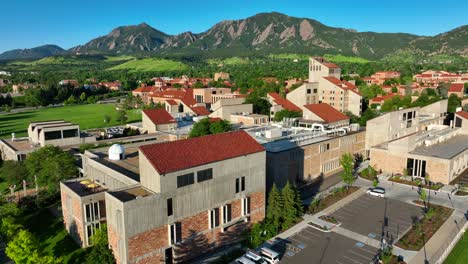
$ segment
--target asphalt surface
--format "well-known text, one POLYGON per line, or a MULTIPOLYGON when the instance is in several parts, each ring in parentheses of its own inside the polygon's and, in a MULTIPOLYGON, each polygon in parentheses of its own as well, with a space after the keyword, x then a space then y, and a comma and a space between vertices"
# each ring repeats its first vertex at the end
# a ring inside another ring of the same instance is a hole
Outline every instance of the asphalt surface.
POLYGON ((347 204, 331 215, 336 218, 342 223, 340 227, 354 232, 380 241, 382 237, 388 242, 397 241, 403 234, 407 232, 415 221, 423 216, 423 210, 421 207, 392 199, 375 197, 366 194, 347 204))
POLYGON ((281 263, 310 263, 314 264, 325 263, 348 264, 369 264, 377 253, 378 249, 358 242, 354 240, 333 232, 322 232, 311 227, 307 227, 300 232, 290 237, 282 243, 273 247, 274 250, 282 253, 281 263))

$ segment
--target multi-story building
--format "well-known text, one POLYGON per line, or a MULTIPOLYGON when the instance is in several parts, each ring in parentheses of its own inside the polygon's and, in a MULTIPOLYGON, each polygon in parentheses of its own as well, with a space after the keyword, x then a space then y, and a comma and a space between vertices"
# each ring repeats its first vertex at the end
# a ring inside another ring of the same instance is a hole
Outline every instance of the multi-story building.
POLYGON ((307 186, 311 186, 318 183, 326 182, 335 184, 340 181, 340 177, 336 174, 342 170, 339 160, 342 155, 346 153, 365 155, 365 130, 361 129, 357 125, 345 126, 338 128, 328 127, 328 124, 316 122, 311 128, 296 127, 286 128, 287 127, 280 128, 272 126, 267 126, 245 130, 260 143, 266 148, 267 168, 267 191, 274 183, 280 187, 284 186, 288 181, 300 187, 302 192, 307 193, 307 186))
POLYGON ((157 108, 155 109, 147 109, 142 111, 142 127, 143 131, 150 133, 155 133, 156 131, 167 132, 174 131, 177 127, 177 121, 163 108, 157 108))
POLYGON ((464 92, 465 88, 464 87, 464 83, 451 83, 448 92, 448 96, 452 95, 450 94, 455 94, 457 97, 462 98, 464 97, 464 92))
POLYGON ((17 138, 13 132, 11 139, 0 139, 0 149, 2 160, 24 160, 28 154, 39 148, 47 145, 51 145, 63 147, 64 146, 74 146, 86 143, 96 142, 96 137, 80 132, 79 125, 66 122, 62 120, 54 120, 50 121, 32 122, 28 128, 28 137, 21 138, 17 138))
POLYGON ((369 77, 365 77, 361 79, 368 85, 374 85, 372 84, 379 85, 383 85, 386 80, 395 79, 401 78, 399 77, 401 76, 400 72, 394 71, 379 71, 381 72, 377 72, 369 77))
POLYGON ((64 219, 67 229, 80 244, 85 247, 89 245, 89 238, 93 233, 93 229, 106 221, 108 228, 109 243, 118 263, 159 263, 186 262, 193 257, 221 246, 227 245, 240 239, 240 234, 253 223, 263 220, 265 213, 265 149, 244 131, 237 131, 170 142, 149 145, 145 143, 126 147, 120 146, 111 147, 108 154, 105 149, 88 151, 83 155, 83 167, 85 178, 61 182, 62 203, 64 219))
POLYGON ((304 110, 304 105, 322 103, 326 103, 333 107, 339 111, 344 112, 348 111, 360 117, 362 110, 362 97, 359 93, 357 87, 352 83, 347 81, 341 80, 341 71, 340 67, 323 59, 323 58, 309 58, 309 81, 306 83, 290 92, 286 95, 286 99, 304 110))
POLYGON ((193 96, 195 99, 197 103, 203 103, 211 105, 212 104, 216 102, 213 97, 213 95, 220 95, 231 94, 231 89, 229 88, 218 88, 212 87, 210 88, 194 88, 193 91, 193 96))
POLYGON ((455 73, 448 72, 444 71, 440 71, 428 70, 430 71, 425 71, 419 74, 414 75, 413 78, 416 82, 421 83, 431 83, 436 84, 442 82, 455 82, 460 81, 462 76, 455 73))
POLYGON ((417 107, 390 112, 367 122, 366 147, 370 152, 370 164, 376 169, 395 174, 407 174, 413 177, 425 177, 429 175, 431 181, 446 184, 453 182, 468 166, 468 126, 464 125, 463 118, 457 112, 455 120, 451 120, 449 125, 444 125, 447 108, 447 100, 443 100, 422 108, 417 107))
POLYGON ((302 109, 297 105, 293 103, 289 100, 282 97, 278 93, 270 92, 271 93, 267 93, 267 99, 272 106, 271 105, 270 112, 270 116, 273 116, 272 117, 278 112, 282 110, 286 110, 296 112, 302 112, 302 109))

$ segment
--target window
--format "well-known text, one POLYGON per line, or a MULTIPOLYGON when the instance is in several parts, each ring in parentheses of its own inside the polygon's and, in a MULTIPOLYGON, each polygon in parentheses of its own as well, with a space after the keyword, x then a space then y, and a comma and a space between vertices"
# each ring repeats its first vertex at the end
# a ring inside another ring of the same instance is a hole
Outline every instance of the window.
POLYGON ((219 208, 215 208, 210 211, 209 218, 210 216, 209 221, 210 229, 212 229, 219 226, 219 208))
POLYGON ((62 131, 63 135, 63 139, 64 138, 78 137, 78 130, 76 129, 70 129, 68 130, 64 130, 62 131))
POLYGON ((97 202, 93 202, 95 203, 86 204, 85 207, 85 214, 86 222, 91 222, 96 221, 100 219, 99 208, 99 203, 97 202))
POLYGON ((88 243, 90 245, 92 244, 92 240, 90 239, 100 227, 100 223, 93 223, 95 224, 90 224, 86 226, 87 234, 86 233, 87 237, 88 243))
POLYGON ((197 182, 201 182, 212 179, 213 177, 212 168, 211 168, 209 169, 208 169, 200 171, 197 172, 197 182))
POLYGON ((235 183, 236 192, 234 193, 238 193, 242 191, 245 191, 245 176, 240 177, 242 178, 236 178, 235 183))
POLYGON ((245 216, 249 214, 250 214, 250 197, 247 197, 242 199, 242 215, 245 216))
POLYGON ((223 224, 229 223, 231 220, 231 204, 227 204, 223 206, 223 224))
POLYGON ((45 132, 45 140, 51 140, 60 139, 62 138, 62 134, 61 131, 52 131, 48 132, 45 132))
POLYGON ((324 144, 321 144, 320 147, 320 153, 322 153, 328 151, 330 148, 330 144, 328 143, 324 144))
POLYGON ((172 198, 168 198, 170 199, 167 199, 167 216, 169 216, 173 215, 173 202, 172 198))
POLYGON ((178 243, 181 241, 181 234, 182 236, 181 227, 181 223, 179 222, 178 222, 171 224, 169 227, 170 238, 169 240, 171 245, 178 243))
POLYGON ((311 93, 311 89, 307 89, 307 94, 310 94, 311 93))
POLYGON ((190 185, 194 183, 194 173, 188 173, 190 174, 180 175, 182 176, 177 176, 177 188, 180 188, 185 186, 190 185))

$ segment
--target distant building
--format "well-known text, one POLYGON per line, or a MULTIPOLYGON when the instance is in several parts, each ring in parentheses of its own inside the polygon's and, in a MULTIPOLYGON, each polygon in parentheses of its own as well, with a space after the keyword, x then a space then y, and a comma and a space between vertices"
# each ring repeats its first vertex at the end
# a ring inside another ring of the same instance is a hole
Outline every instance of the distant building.
MULTIPOLYGON (((349 125, 349 117, 337 110, 331 106, 325 103, 321 103, 315 104, 304 105, 303 118, 309 122, 303 124, 306 128, 308 123, 320 123, 325 124, 329 127, 341 127, 349 125)), ((301 122, 298 123, 301 125, 301 122)))
POLYGON ((305 105, 311 104, 324 103, 328 104, 337 110, 343 112, 349 111, 355 115, 360 116, 362 111, 362 98, 356 86, 352 83, 341 79, 341 68, 336 64, 329 62, 322 58, 318 57, 309 59, 309 81, 306 83, 290 92, 286 95, 286 99, 298 106, 303 110, 305 105))
POLYGON ((383 85, 386 80, 396 79, 400 78, 401 74, 400 72, 394 71, 379 71, 381 72, 377 72, 369 77, 365 77, 361 79, 368 85, 374 85, 372 84, 379 85, 383 85))
POLYGON ((455 94, 457 97, 462 98, 464 97, 464 92, 465 88, 464 87, 464 83, 451 83, 448 92, 448 96, 452 95, 450 94, 455 94))
POLYGON ((64 120, 53 120, 53 121, 31 122, 28 128, 28 137, 24 138, 18 138, 13 134, 11 139, 0 139, 0 149, 2 160, 24 160, 28 154, 41 147, 48 145, 61 146, 59 147, 68 146, 74 146, 97 141, 95 137, 80 132, 79 125, 63 121, 64 120))
POLYGON ((65 86, 78 87, 78 85, 79 85, 77 80, 69 80, 65 79, 67 80, 61 80, 59 83, 60 86, 65 86))
POLYGON ((430 83, 437 84, 443 82, 454 82, 461 81, 462 76, 455 73, 452 73, 444 71, 438 71, 428 70, 430 71, 425 71, 419 74, 414 75, 413 78, 416 82, 421 83, 430 83))
POLYGON ((61 182, 62 211, 66 229, 81 246, 86 247, 90 245, 90 240, 95 228, 107 222, 109 243, 118 263, 160 263, 189 262, 193 257, 240 240, 242 232, 265 217, 265 149, 245 132, 236 131, 170 142, 149 145, 143 142, 126 147, 117 145, 110 148, 86 151, 83 157, 84 178, 61 182), (198 241, 204 241, 202 246, 198 241))
POLYGON ((377 109, 381 109, 380 108, 386 100, 393 99, 391 98, 398 97, 403 98, 403 96, 396 93, 390 93, 386 95, 379 95, 369 100, 369 104, 372 108, 374 105, 377 109))
POLYGON ((223 72, 218 72, 214 74, 214 79, 215 81, 222 80, 229 80, 230 78, 230 77, 229 73, 223 72))
POLYGON ((285 110, 297 112, 302 112, 302 109, 293 103, 289 100, 280 96, 278 93, 271 92, 267 94, 267 99, 272 106, 271 105, 270 112, 270 116, 272 117, 278 112, 282 110, 285 110))
POLYGON ((148 109, 142 111, 142 126, 143 130, 149 133, 155 133, 156 131, 167 132, 175 130, 177 127, 177 121, 163 108, 158 108, 156 109, 148 109))
POLYGON ((104 87, 109 90, 114 91, 118 91, 122 89, 122 85, 121 82, 117 81, 113 81, 115 82, 102 82, 98 84, 103 87, 104 87))

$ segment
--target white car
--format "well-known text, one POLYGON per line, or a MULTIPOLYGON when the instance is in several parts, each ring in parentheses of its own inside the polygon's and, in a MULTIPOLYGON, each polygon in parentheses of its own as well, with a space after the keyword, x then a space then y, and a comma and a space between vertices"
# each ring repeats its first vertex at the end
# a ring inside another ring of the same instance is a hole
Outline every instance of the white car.
POLYGON ((373 196, 384 198, 385 196, 385 190, 384 188, 376 187, 377 188, 372 188, 368 189, 366 193, 373 196))
POLYGON ((268 263, 273 264, 279 263, 279 253, 276 252, 271 249, 264 247, 262 247, 259 252, 260 254, 268 263))
POLYGON ((257 253, 253 251, 249 251, 243 256, 250 260, 258 264, 268 264, 268 262, 257 253))
POLYGON ((238 264, 255 264, 255 262, 251 260, 244 256, 241 257, 237 259, 236 259, 235 263, 238 264))

